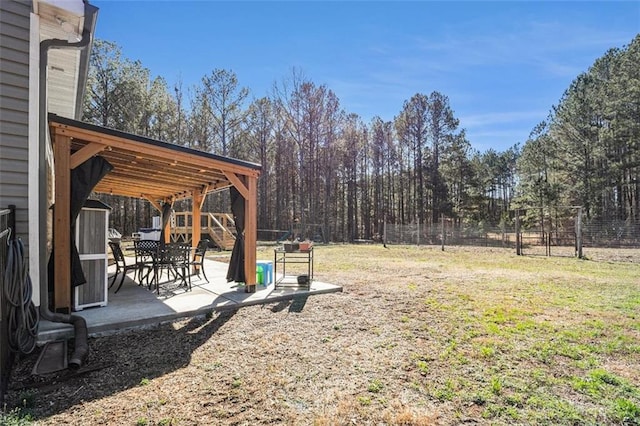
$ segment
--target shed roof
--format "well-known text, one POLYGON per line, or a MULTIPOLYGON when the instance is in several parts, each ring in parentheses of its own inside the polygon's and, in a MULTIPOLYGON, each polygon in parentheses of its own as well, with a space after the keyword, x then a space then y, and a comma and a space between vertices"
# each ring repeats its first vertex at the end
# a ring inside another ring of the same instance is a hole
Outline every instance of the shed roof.
POLYGON ((241 176, 257 177, 262 169, 259 164, 217 155, 169 143, 82 122, 49 113, 49 125, 52 141, 56 140, 56 135, 71 137, 71 169, 95 155, 101 155, 113 166, 113 170, 102 179, 94 189, 94 192, 149 199, 150 202, 171 201, 187 198, 193 198, 194 194, 205 195, 242 182, 241 176))

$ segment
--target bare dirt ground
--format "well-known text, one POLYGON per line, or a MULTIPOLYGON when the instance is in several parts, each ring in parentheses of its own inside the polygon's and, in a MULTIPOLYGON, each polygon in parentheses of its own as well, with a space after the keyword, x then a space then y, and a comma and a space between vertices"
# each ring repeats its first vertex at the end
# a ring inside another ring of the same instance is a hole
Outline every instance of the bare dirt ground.
MULTIPOLYGON (((41 425, 244 425, 267 424, 306 425, 544 424, 608 423, 606 408, 558 378, 573 371, 579 377, 580 367, 573 358, 553 355, 544 359, 531 352, 564 327, 565 307, 531 308, 538 301, 553 297, 525 285, 543 270, 529 265, 549 262, 542 255, 517 259, 510 250, 470 248, 450 249, 443 253, 435 248, 383 249, 378 246, 342 246, 317 249, 316 279, 345 286, 343 292, 212 314, 206 318, 192 318, 148 329, 90 339, 91 350, 84 367, 78 372, 68 371, 44 377, 30 375, 37 353, 18 361, 7 394, 8 407, 21 406, 41 425), (540 334, 512 337, 479 327, 480 322, 504 327, 515 321, 542 330, 540 334), (575 410, 548 406, 558 393, 564 393, 575 410), (484 265, 473 264, 478 257, 500 260, 495 273, 484 265), (525 293, 505 292, 496 286, 511 279, 525 293), (546 412, 545 417, 536 417, 536 410, 546 412), (535 376, 536 389, 527 381, 535 376)), ((637 368, 640 358, 638 349, 620 354, 614 351, 605 356, 621 381, 637 388, 640 378, 637 368)), ((636 257, 638 253, 612 251, 599 255, 603 264, 636 257)), ((560 272, 549 276, 549 281, 565 279, 560 272)), ((640 273, 638 264, 628 263, 624 266, 640 273)), ((600 311, 593 307, 591 319, 599 319, 600 311)), ((593 363, 604 363, 596 352, 593 363)), ((626 332, 637 338, 640 330, 626 332)))

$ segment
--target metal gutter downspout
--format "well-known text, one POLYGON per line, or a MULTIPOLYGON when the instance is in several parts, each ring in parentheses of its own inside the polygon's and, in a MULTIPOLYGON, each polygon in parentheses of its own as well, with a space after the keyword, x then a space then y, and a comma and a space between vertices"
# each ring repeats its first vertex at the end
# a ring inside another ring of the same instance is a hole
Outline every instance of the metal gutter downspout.
POLYGON ((74 328, 74 351, 67 364, 72 368, 80 368, 88 352, 88 333, 85 319, 76 315, 56 313, 49 309, 48 281, 46 254, 47 250, 46 232, 41 232, 47 228, 47 210, 46 206, 48 201, 47 194, 46 149, 48 125, 47 116, 47 79, 48 53, 49 49, 85 49, 90 44, 92 32, 95 22, 98 9, 84 0, 85 12, 82 38, 79 42, 71 43, 65 40, 55 39, 43 40, 40 44, 39 85, 39 133, 38 156, 39 163, 38 172, 39 191, 38 196, 39 201, 38 220, 41 233, 39 240, 40 294, 40 317, 48 321, 72 324, 74 328))

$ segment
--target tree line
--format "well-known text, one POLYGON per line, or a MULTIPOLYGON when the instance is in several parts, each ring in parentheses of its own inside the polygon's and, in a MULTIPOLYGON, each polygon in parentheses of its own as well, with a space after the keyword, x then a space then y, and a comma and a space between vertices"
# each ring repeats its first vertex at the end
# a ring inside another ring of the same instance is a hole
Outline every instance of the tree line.
MULTIPOLYGON (((163 77, 151 78, 150 71, 137 61, 123 57, 117 44, 96 39, 91 56, 83 119, 93 123, 205 151, 260 163, 263 169, 258 184, 258 229, 263 230, 287 230, 298 227, 308 237, 320 237, 326 241, 349 241, 374 238, 382 233, 384 223, 433 225, 444 215, 457 223, 496 224, 511 220, 510 209, 557 204, 582 204, 590 217, 614 216, 621 219, 638 220, 638 150, 640 123, 639 37, 628 46, 610 50, 587 71, 576 78, 545 121, 535 128, 522 148, 517 143, 503 152, 490 149, 483 153, 473 149, 446 95, 436 91, 416 94, 404 102, 391 122, 377 117, 366 123, 357 114, 343 110, 337 94, 324 84, 316 84, 297 69, 274 85, 270 94, 258 98, 240 84, 233 70, 215 69, 195 86, 185 88, 180 80, 171 87, 163 77)), ((146 201, 102 196, 113 208, 113 225, 126 235, 149 223, 155 213, 146 201)), ((229 212, 228 195, 208 196, 202 211, 229 212)), ((175 205, 177 210, 190 208, 187 201, 175 205)))
POLYGON ((626 47, 612 48, 594 62, 590 68, 576 77, 564 93, 557 106, 553 107, 547 119, 535 127, 523 148, 518 163, 518 175, 519 181, 517 203, 524 206, 576 205, 583 207, 583 214, 589 219, 604 221, 623 221, 637 225, 640 217, 640 36, 639 34, 626 47))

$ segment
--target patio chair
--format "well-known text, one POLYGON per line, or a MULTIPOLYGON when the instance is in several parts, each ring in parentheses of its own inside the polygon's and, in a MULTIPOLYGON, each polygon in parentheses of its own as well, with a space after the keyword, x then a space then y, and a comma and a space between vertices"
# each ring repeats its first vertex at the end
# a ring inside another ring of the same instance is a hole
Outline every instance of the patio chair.
POLYGON ((176 280, 180 278, 182 282, 187 288, 187 290, 191 290, 191 281, 190 266, 191 264, 190 259, 191 249, 190 245, 181 243, 170 244, 168 248, 168 260, 170 264, 176 280))
POLYGON ((111 250, 114 257, 116 268, 115 274, 112 276, 113 280, 109 286, 110 289, 115 283, 118 274, 123 273, 118 286, 114 293, 118 292, 123 284, 127 272, 133 270, 137 272, 138 270, 138 264, 127 264, 127 263, 122 250, 120 244, 115 242, 109 241, 108 244, 111 250))
POLYGON ((204 265, 205 255, 209 245, 209 241, 205 239, 206 240, 200 240, 194 252, 193 257, 190 262, 190 267, 194 267, 196 271, 197 276, 200 277, 200 271, 208 284, 209 282, 205 272, 204 265))
POLYGON ((138 240, 134 242, 135 261, 137 266, 138 274, 138 280, 141 285, 145 278, 149 289, 151 288, 150 276, 152 271, 154 274, 153 280, 157 278, 157 263, 159 255, 160 245, 158 241, 154 240, 138 240))

